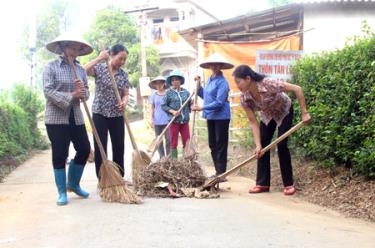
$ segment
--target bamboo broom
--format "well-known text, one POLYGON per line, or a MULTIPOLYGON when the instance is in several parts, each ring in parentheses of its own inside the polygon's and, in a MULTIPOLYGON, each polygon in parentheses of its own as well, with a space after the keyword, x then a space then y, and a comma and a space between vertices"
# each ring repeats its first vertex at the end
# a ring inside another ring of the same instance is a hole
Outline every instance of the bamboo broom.
MULTIPOLYGON (((141 169, 147 166, 151 161, 151 159, 146 152, 139 150, 132 132, 128 121, 124 110, 124 122, 127 128, 128 132, 132 145, 133 149, 132 158, 132 179, 133 183, 136 188, 138 187, 138 180, 140 173, 141 169)), ((109 64, 108 60, 106 60, 106 64, 111 78, 112 87, 119 105, 120 103, 121 105, 121 98, 117 87, 115 81, 112 69, 109 64)))
MULTIPOLYGON (((101 142, 95 126, 92 119, 85 99, 81 99, 82 102, 94 135, 95 141, 97 142, 102 160, 102 162, 99 173, 100 177, 98 185, 98 189, 100 197, 105 201, 110 202, 114 202, 136 204, 142 203, 142 200, 134 193, 127 188, 125 182, 122 177, 119 170, 119 166, 115 163, 108 160, 103 146, 101 142)), ((74 76, 74 80, 78 80, 77 73, 75 69, 74 65, 70 57, 66 56, 69 64, 74 76)))
MULTIPOLYGON (((194 111, 193 115, 192 124, 192 135, 188 141, 184 150, 184 158, 187 159, 197 159, 198 155, 197 148, 197 138, 198 138, 195 132, 196 120, 197 111, 194 111)), ((200 81, 198 78, 196 81, 196 85, 194 99, 193 105, 197 105, 198 92, 199 88, 200 81)))

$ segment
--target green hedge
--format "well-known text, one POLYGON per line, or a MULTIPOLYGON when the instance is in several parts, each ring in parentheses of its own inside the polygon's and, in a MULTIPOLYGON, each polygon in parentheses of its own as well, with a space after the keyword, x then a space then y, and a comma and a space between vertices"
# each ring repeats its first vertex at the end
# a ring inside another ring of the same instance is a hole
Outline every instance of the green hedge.
MULTIPOLYGON (((375 37, 373 33, 367 32, 367 37, 360 39, 355 37, 351 45, 346 45, 345 49, 305 57, 296 64, 292 70, 294 76, 293 82, 303 87, 309 111, 313 120, 310 126, 302 129, 294 135, 293 142, 299 150, 306 156, 313 159, 330 168, 334 168, 338 164, 345 165, 368 177, 375 178, 375 37)), ((295 118, 300 118, 299 112, 295 118)), ((299 108, 296 106, 297 113, 299 108)))
POLYGON ((32 148, 45 148, 47 144, 44 137, 41 134, 37 127, 38 119, 38 115, 43 109, 43 102, 36 92, 23 85, 17 85, 9 92, 3 92, 0 98, 0 159, 12 157, 20 155, 32 148))

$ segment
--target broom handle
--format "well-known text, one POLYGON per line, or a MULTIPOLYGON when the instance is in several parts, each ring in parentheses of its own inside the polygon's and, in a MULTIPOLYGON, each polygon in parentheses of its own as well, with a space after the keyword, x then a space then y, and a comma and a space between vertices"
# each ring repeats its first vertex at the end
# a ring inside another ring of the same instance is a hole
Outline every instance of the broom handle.
MULTIPOLYGON (((101 142, 96 128, 94 124, 88 107, 85 99, 81 99, 82 103, 83 101, 84 108, 89 120, 94 136, 95 139, 98 145, 102 159, 103 164, 106 160, 107 162, 107 157, 103 146, 101 142)), ((74 65, 69 56, 65 55, 67 59, 74 76, 74 80, 78 80, 77 72, 76 71, 74 65)))
MULTIPOLYGON (((280 142, 304 125, 303 121, 300 122, 276 139, 270 144, 264 148, 262 149, 262 153, 264 153, 268 151, 274 147, 280 142)), ((230 174, 242 167, 249 162, 255 158, 256 158, 256 155, 255 154, 253 155, 244 161, 227 171, 228 172, 223 173, 217 177, 220 178, 225 177, 230 174)))
MULTIPOLYGON (((194 98, 194 105, 198 104, 197 103, 198 95, 199 86, 200 84, 200 80, 198 78, 196 81, 195 95, 194 98)), ((192 135, 194 136, 195 127, 196 123, 195 123, 197 111, 194 111, 193 115, 193 119, 192 122, 193 120, 192 129, 192 135)))
MULTIPOLYGON (((118 104, 121 104, 121 99, 117 86, 115 82, 115 79, 113 74, 112 69, 110 66, 108 59, 106 59, 106 64, 110 75, 112 86, 113 89, 116 96, 116 98, 118 102, 118 104)), ((139 152, 139 151, 132 132, 126 116, 124 110, 124 116, 123 114, 124 120, 124 122, 128 130, 128 132, 134 151, 135 149, 138 154, 139 152)))
MULTIPOLYGON (((178 116, 173 116, 173 117, 169 122, 165 128, 164 128, 162 132, 157 138, 155 148, 154 146, 153 150, 151 154, 151 158, 153 156, 160 144, 162 140, 163 136, 173 122, 178 116)), ((195 94, 194 91, 182 105, 178 111, 179 112, 181 112, 184 107, 188 104, 190 100, 195 94)))

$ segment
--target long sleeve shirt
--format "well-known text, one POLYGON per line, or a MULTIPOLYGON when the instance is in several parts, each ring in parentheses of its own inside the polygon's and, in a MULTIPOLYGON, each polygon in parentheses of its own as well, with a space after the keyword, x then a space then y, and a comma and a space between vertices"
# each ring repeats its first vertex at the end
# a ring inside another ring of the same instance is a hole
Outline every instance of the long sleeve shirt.
POLYGON ((204 100, 203 109, 203 117, 208 120, 227 120, 231 118, 230 113, 230 107, 228 99, 229 90, 229 86, 227 81, 222 74, 221 75, 211 76, 208 80, 204 88, 200 87, 198 91, 198 95, 204 100))
MULTIPOLYGON (((84 120, 80 105, 79 99, 73 98, 70 94, 75 90, 74 75, 68 63, 61 57, 48 63, 45 67, 43 74, 43 87, 46 100, 45 115, 45 124, 69 124, 69 116, 72 109, 73 111, 76 125, 84 125, 84 120)), ((84 84, 86 94, 85 99, 89 99, 89 91, 87 77, 85 70, 79 63, 78 61, 74 61, 74 64, 78 79, 80 79, 84 84)))
MULTIPOLYGON (((172 109, 178 111, 180 108, 186 101, 189 98, 190 94, 186 89, 182 88, 178 91, 172 88, 171 88, 166 91, 166 93, 164 96, 162 105, 162 109, 168 113, 169 120, 173 119, 173 115, 168 111, 172 109)), ((189 102, 182 110, 180 115, 176 118, 174 122, 176 123, 183 124, 189 122, 189 115, 191 111, 191 105, 189 102)))

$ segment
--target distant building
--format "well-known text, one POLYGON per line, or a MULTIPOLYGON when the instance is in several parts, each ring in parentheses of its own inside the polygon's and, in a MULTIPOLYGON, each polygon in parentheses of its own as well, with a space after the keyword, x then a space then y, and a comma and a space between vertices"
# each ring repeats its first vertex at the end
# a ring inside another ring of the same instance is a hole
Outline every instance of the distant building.
POLYGON ((311 30, 304 33, 303 38, 303 49, 305 53, 319 52, 323 51, 339 49, 344 47, 347 37, 361 34, 361 24, 365 19, 374 32, 375 30, 375 1, 371 0, 363 1, 359 0, 343 1, 341 0, 337 1, 311 1, 302 5, 304 10, 304 21, 303 25, 305 30, 311 30))

